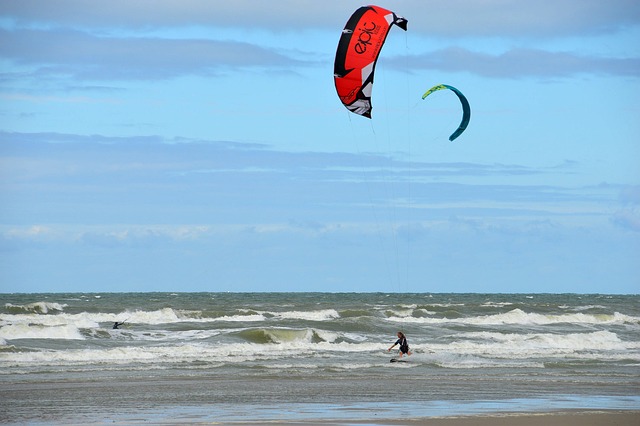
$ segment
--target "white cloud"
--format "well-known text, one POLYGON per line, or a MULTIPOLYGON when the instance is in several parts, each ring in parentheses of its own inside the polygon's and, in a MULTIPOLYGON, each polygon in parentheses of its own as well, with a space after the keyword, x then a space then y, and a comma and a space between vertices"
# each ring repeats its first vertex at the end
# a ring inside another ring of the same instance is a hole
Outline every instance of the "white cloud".
POLYGON ((636 205, 640 205, 640 185, 636 185, 634 186, 629 186, 623 189, 620 194, 620 201, 625 204, 636 205))
MULTIPOLYGON (((113 0, 106 3, 87 2, 82 0, 55 0, 44 2, 37 0, 23 0, 16 2, 3 2, 0 7, 0 14, 15 20, 22 25, 38 23, 76 28, 97 27, 122 27, 142 30, 151 28, 203 26, 252 29, 261 28, 277 32, 313 29, 341 29, 351 12, 362 4, 357 2, 305 0, 280 0, 269 2, 254 0, 236 0, 231 2, 219 0, 138 0, 134 2, 126 0, 113 0)), ((640 4, 634 0, 542 0, 534 2, 523 2, 519 0, 491 0, 479 1, 457 0, 398 0, 387 6, 408 19, 410 29, 431 36, 465 37, 470 36, 507 36, 548 37, 613 32, 625 26, 637 25, 640 20, 640 4)))
POLYGON ((498 54, 480 53, 457 47, 453 47, 410 57, 406 61, 402 58, 389 62, 393 64, 408 64, 411 70, 422 69, 456 72, 465 72, 485 77, 498 78, 511 78, 532 77, 547 78, 568 77, 585 74, 606 75, 616 75, 634 77, 640 77, 640 58, 608 58, 588 56, 567 52, 552 52, 535 49, 512 49, 504 53, 498 54))
POLYGON ((120 37, 96 36, 78 31, 42 30, 20 30, 12 31, 0 30, 0 37, 5 41, 0 46, 0 56, 10 60, 19 65, 29 65, 35 67, 35 74, 40 76, 53 75, 71 76, 75 79, 108 80, 155 80, 187 75, 210 75, 221 71, 247 67, 285 67, 305 65, 305 63, 260 46, 243 42, 233 41, 132 37, 124 38, 120 37))
MULTIPOLYGON (((14 68, 8 68, 3 76, 5 80, 56 78, 74 79, 73 84, 86 81, 154 80, 196 75, 209 77, 240 69, 290 70, 317 65, 316 59, 333 53, 340 29, 356 5, 310 1, 279 1, 277 7, 271 3, 249 0, 218 2, 199 0, 171 1, 116 1, 103 5, 74 0, 57 0, 44 3, 25 0, 2 4, 0 15, 15 23, 0 31, 0 56, 11 61, 14 68), (186 31, 197 25, 208 27, 201 38, 176 36, 173 26, 186 31), (292 31, 298 35, 276 36, 270 43, 258 33, 265 30, 279 33, 292 31), (320 29, 326 42, 320 43, 308 34, 299 34, 309 28, 320 29), (15 72, 21 67, 30 66, 29 72, 15 72), (272 41, 286 39, 283 45, 272 41), (124 26, 128 31, 117 31, 124 26), (149 28, 159 28, 155 33, 149 28)), ((450 43, 458 39, 497 38, 511 40, 509 49, 498 54, 451 46, 396 61, 415 70, 424 69, 466 72, 486 77, 498 78, 575 76, 583 73, 639 77, 640 61, 635 48, 622 49, 627 55, 608 57, 588 54, 578 51, 548 51, 537 48, 524 48, 520 39, 536 40, 538 47, 540 37, 588 37, 640 27, 640 3, 630 0, 607 2, 595 0, 545 0, 540 2, 436 0, 427 4, 421 1, 400 1, 393 7, 410 19, 409 29, 428 44, 442 36, 450 43)), ((585 42, 569 44, 583 50, 585 42)))
POLYGON ((635 209, 630 208, 617 211, 612 218, 612 222, 616 225, 624 229, 630 230, 636 232, 640 232, 640 212, 635 209))

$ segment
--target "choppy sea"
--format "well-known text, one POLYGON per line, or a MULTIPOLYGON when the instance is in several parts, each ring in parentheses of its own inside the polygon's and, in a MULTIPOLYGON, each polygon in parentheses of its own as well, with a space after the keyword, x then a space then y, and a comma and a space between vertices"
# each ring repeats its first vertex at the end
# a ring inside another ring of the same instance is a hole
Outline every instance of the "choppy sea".
POLYGON ((56 294, 0 294, 0 423, 86 423, 174 421, 178 423, 332 419, 419 417, 497 412, 578 409, 640 409, 640 295, 519 294, 250 293, 124 293, 56 294), (413 354, 402 363, 389 362, 397 353, 387 351, 399 330, 406 334, 413 354), (114 322, 125 322, 119 329, 112 329, 114 322))

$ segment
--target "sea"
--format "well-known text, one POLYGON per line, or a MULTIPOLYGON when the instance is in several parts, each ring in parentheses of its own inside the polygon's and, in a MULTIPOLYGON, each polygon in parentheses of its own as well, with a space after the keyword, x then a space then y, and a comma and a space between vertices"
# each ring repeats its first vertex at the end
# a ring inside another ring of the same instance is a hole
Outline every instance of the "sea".
POLYGON ((505 413, 580 410, 640 410, 640 295, 565 294, 295 293, 88 293, 0 294, 0 424, 145 424, 242 423, 335 421, 344 424, 375 418, 381 420, 505 413), (389 352, 399 330, 406 335, 412 354, 401 359, 405 362, 389 362, 398 357, 397 346, 389 352), (114 329, 114 322, 125 323, 114 329))

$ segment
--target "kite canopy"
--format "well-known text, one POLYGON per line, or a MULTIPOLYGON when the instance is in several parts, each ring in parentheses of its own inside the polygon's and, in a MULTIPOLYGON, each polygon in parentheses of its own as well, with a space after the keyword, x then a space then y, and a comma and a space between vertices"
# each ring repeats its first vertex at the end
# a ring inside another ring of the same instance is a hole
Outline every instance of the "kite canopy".
POLYGON ((347 109, 354 113, 371 118, 371 96, 375 66, 378 57, 392 24, 394 24, 406 31, 407 27, 407 20, 386 9, 376 6, 363 6, 355 11, 346 24, 339 41, 334 64, 334 79, 337 92, 340 99, 347 109))
POLYGON ((461 122, 458 128, 449 138, 450 141, 452 141, 462 134, 467 127, 470 120, 471 111, 469 103, 465 96, 456 88, 445 84, 441 84, 433 87, 423 94, 422 98, 423 100, 429 95, 434 92, 440 90, 448 89, 454 92, 459 98, 463 108, 463 117, 461 122))

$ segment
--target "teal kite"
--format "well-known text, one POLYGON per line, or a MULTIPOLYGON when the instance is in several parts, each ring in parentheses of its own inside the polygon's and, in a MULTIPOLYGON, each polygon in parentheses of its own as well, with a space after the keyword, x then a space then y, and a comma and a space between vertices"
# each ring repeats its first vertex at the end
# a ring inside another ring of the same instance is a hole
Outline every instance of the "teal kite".
POLYGON ((423 94, 422 98, 423 100, 429 95, 434 92, 440 90, 448 89, 452 91, 457 95, 460 100, 462 104, 463 112, 463 117, 461 122, 458 128, 449 138, 450 141, 452 141, 462 134, 467 127, 470 120, 471 111, 469 103, 465 96, 456 88, 445 84, 441 84, 433 87, 423 94))

